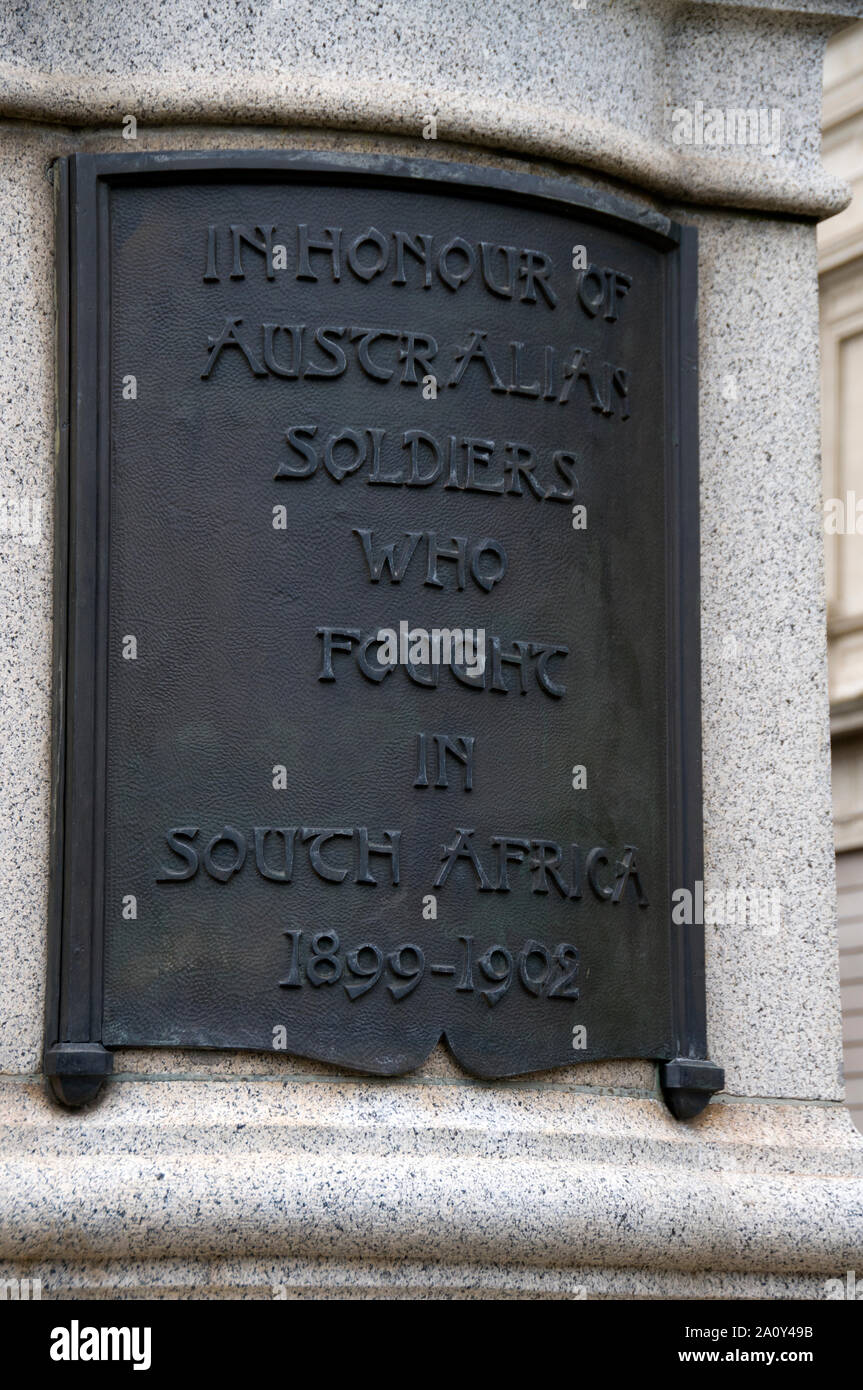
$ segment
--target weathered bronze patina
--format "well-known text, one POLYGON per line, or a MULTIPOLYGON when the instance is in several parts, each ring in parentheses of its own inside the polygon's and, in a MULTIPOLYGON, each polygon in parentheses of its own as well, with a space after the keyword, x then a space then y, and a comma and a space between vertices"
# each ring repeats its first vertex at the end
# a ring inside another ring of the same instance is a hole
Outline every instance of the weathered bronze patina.
POLYGON ((657 1058, 675 1113, 693 1114, 722 1080, 706 1057, 701 927, 672 921, 672 894, 701 880, 698 672, 697 468, 694 383, 695 239, 692 231, 576 186, 432 163, 284 154, 77 156, 58 167, 61 427, 53 953, 45 1065, 62 1100, 86 1100, 110 1068, 110 1049, 126 1046, 276 1049, 383 1075, 414 1069, 442 1037, 467 1070, 489 1079, 604 1057, 657 1058))

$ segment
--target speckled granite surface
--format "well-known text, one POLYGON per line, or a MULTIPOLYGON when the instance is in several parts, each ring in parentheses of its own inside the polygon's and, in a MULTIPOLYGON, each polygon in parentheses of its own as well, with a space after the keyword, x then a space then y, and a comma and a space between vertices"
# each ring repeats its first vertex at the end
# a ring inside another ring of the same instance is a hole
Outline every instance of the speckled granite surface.
POLYGON ((0 112, 28 119, 0 120, 1 490, 40 504, 37 543, 0 535, 0 728, 4 749, 0 858, 0 1256, 0 1277, 42 1277, 46 1296, 373 1297, 824 1297, 824 1281, 863 1264, 863 1145, 842 1108, 834 928, 817 425, 817 311, 813 225, 740 210, 757 205, 808 214, 840 206, 844 194, 820 172, 817 145, 821 45, 837 16, 856 12, 856 2, 731 5, 710 4, 617 6, 498 6, 485 68, 452 39, 456 7, 417 5, 400 29, 388 2, 341 17, 333 5, 309 48, 310 5, 251 14, 244 26, 225 16, 219 43, 179 15, 145 31, 136 11, 64 34, 60 14, 13 6, 0 20, 0 112), (123 1052, 103 1100, 79 1117, 59 1112, 39 1083, 47 864, 53 432, 53 255, 51 158, 74 149, 127 149, 119 125, 127 110, 140 115, 137 149, 301 147, 392 152, 505 166, 613 188, 700 226, 703 707, 706 883, 783 884, 779 931, 707 927, 710 1053, 726 1068, 728 1094, 690 1126, 673 1123, 657 1095, 653 1067, 641 1062, 599 1063, 494 1086, 472 1082, 439 1050, 414 1077, 381 1083, 280 1056, 123 1052), (665 134, 669 102, 754 100, 786 103, 796 124, 780 157, 705 149, 694 159, 673 150, 665 134), (440 140, 422 142, 416 120, 438 104, 440 140), (608 36, 618 23, 639 59, 620 63, 608 36))
POLYGON ((564 160, 618 176, 671 196, 819 214, 839 210, 846 195, 819 164, 820 66, 824 43, 837 26, 860 12, 859 0, 759 0, 755 3, 663 0, 545 0, 541 5, 499 0, 491 7, 476 0, 306 0, 238 7, 230 0, 212 0, 205 9, 186 0, 158 11, 113 0, 68 15, 64 8, 13 3, 0 15, 0 114, 78 124, 117 123, 129 111, 145 123, 301 124, 419 136, 425 119, 435 113, 440 138, 564 160), (784 133, 780 149, 674 145, 672 113, 701 101, 706 108, 758 106, 782 110, 784 133))
POLYGON ((488 1295, 575 1297, 580 1287, 592 1297, 824 1297, 824 1282, 858 1266, 863 1252, 863 1151, 841 1106, 716 1102, 692 1125, 679 1125, 656 1100, 575 1094, 563 1088, 401 1082, 340 1084, 312 1078, 303 1081, 183 1080, 111 1085, 105 1098, 79 1117, 47 1111, 39 1086, 5 1083, 1 1101, 8 1126, 1 1169, 0 1275, 42 1278, 45 1298, 99 1292, 134 1297, 159 1288, 172 1296, 259 1297, 401 1289, 403 1296, 462 1296, 473 1287, 488 1295))

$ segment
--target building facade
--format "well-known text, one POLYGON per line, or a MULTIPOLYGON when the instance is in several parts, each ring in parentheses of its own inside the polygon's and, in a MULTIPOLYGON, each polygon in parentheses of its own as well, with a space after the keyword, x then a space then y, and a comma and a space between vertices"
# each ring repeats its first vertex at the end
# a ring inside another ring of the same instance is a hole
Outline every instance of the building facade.
POLYGON ((822 425, 834 814, 843 1012, 846 1099, 858 1126, 863 1128, 863 510, 856 505, 863 496, 863 28, 855 26, 833 38, 826 56, 823 120, 825 165, 850 184, 854 194, 850 207, 818 229, 822 315, 822 425))

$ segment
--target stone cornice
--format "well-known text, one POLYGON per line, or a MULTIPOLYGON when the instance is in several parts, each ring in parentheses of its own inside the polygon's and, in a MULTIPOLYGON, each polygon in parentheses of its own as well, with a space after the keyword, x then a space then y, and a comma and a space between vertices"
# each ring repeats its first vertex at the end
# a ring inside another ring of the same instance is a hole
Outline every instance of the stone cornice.
POLYGON ((585 5, 525 5, 504 0, 493 9, 459 0, 314 5, 264 6, 241 26, 228 0, 215 0, 203 22, 199 8, 182 3, 157 19, 122 8, 122 22, 111 24, 110 5, 92 11, 92 28, 77 27, 72 48, 55 11, 22 28, 12 17, 0 22, 0 114, 17 119, 75 126, 118 124, 127 111, 149 126, 182 123, 320 127, 411 135, 419 142, 430 114, 436 116, 438 139, 549 158, 593 169, 675 200, 825 217, 847 205, 848 188, 825 172, 820 161, 821 63, 828 35, 863 12, 860 0, 745 0, 689 0, 585 0, 585 5), (783 136, 778 148, 674 144, 672 112, 700 105, 704 110, 780 110, 783 136), (772 54, 762 73, 750 57, 767 42, 772 54))
POLYGON ((39 1085, 9 1079, 0 1089, 2 1173, 0 1215, 0 1260, 205 1258, 295 1257, 521 1264, 564 1270, 578 1265, 840 1277, 863 1260, 863 1144, 843 1107, 810 1102, 714 1101, 695 1123, 674 1122, 657 1098, 635 1095, 592 1095, 558 1086, 523 1087, 324 1080, 138 1078, 111 1082, 102 1101, 73 1119, 48 1104, 39 1085))

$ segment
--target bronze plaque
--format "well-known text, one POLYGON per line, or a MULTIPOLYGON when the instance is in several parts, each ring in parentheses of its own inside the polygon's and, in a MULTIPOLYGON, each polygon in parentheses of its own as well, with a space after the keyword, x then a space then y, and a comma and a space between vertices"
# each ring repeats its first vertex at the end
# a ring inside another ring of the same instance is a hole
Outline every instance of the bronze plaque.
POLYGON ((74 157, 57 167, 61 406, 54 938, 46 1068, 67 1101, 90 1095, 116 1046, 279 1050, 378 1074, 415 1069, 441 1038, 472 1074, 497 1078, 594 1058, 645 1057, 666 1063, 665 1087, 703 1102, 719 1081, 705 1054, 701 928, 674 925, 671 893, 700 879, 695 232, 575 185, 427 162, 282 153, 74 157))

